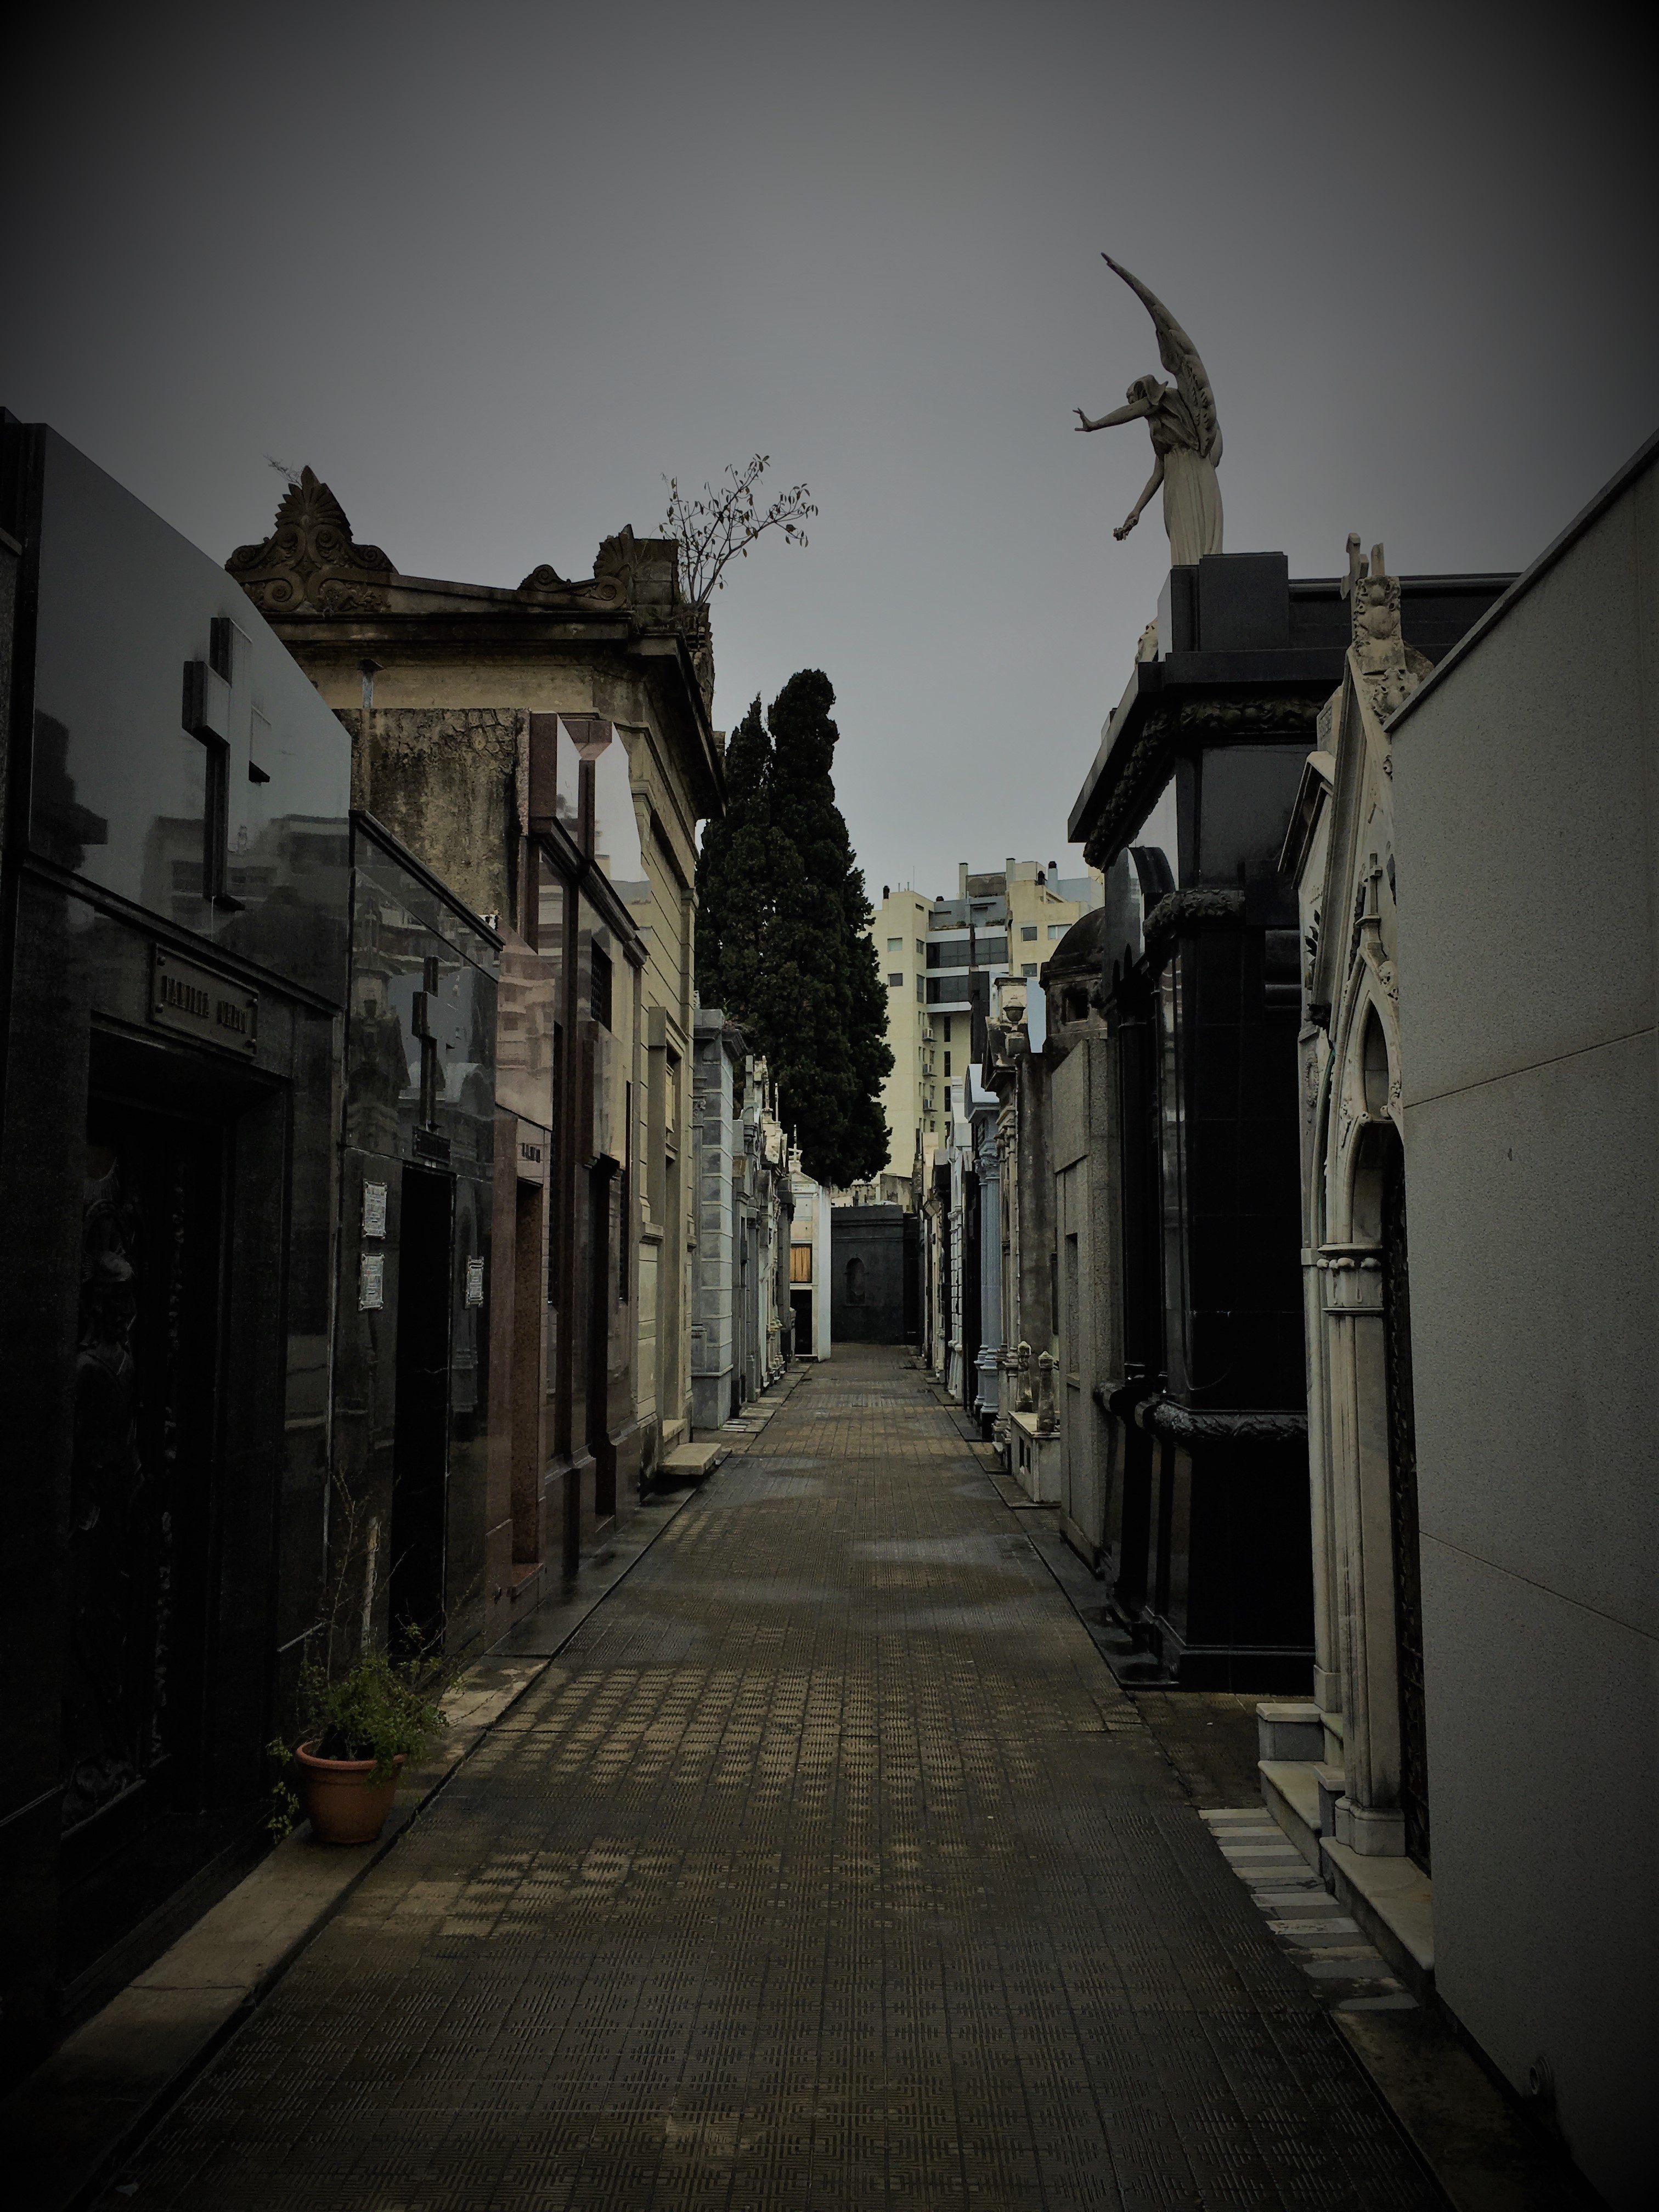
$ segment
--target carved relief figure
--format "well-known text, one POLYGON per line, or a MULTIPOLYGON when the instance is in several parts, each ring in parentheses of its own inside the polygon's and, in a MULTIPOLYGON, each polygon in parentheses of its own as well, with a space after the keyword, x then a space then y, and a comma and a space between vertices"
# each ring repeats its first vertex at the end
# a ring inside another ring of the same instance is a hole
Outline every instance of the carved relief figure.
POLYGON ((1155 325, 1162 364, 1176 380, 1174 387, 1151 375, 1138 379, 1128 388, 1126 404, 1093 420, 1079 409, 1079 428, 1086 433, 1142 418, 1148 422, 1155 458, 1153 474, 1128 515, 1113 534, 1121 542, 1135 526, 1146 504, 1161 485, 1171 567, 1194 564, 1202 556, 1222 551, 1224 514, 1215 472, 1223 448, 1212 390, 1196 347, 1166 307, 1132 274, 1103 254, 1106 261, 1146 305, 1155 325))
POLYGON ((1380 723, 1408 699, 1432 666, 1425 656, 1405 642, 1401 629, 1401 592, 1399 579, 1386 573, 1383 546, 1374 545, 1369 562, 1359 551, 1361 541, 1358 533, 1350 533, 1347 542, 1348 573, 1341 586, 1342 595, 1351 600, 1354 663, 1370 707, 1380 723))

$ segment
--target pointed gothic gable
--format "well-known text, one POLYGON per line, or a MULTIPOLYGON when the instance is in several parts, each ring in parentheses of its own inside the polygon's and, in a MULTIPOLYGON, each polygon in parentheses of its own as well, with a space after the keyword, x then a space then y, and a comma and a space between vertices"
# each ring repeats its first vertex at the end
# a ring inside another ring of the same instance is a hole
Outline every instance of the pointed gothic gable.
POLYGON ((307 612, 334 615, 378 612, 388 606, 386 586, 398 573, 380 547, 356 544, 347 515, 326 484, 307 466, 279 502, 273 532, 262 543, 237 548, 225 566, 262 612, 275 617, 307 612))

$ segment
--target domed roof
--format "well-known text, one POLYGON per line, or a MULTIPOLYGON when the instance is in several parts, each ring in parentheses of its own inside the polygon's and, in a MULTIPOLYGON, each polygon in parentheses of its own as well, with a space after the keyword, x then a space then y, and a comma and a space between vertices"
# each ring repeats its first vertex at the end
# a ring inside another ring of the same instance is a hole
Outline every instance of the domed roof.
POLYGON ((1106 914, 1103 907, 1096 907, 1079 919, 1057 944, 1043 969, 1042 978, 1045 985, 1066 981, 1085 974, 1092 979, 1102 972, 1106 914))

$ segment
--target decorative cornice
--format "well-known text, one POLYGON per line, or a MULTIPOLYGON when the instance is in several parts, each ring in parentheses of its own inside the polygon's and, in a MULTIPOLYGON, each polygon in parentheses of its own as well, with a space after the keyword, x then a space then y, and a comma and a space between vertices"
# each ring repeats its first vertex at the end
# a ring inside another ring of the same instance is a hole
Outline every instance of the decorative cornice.
POLYGON ((1187 1443, 1294 1443, 1306 1438, 1308 1425, 1305 1413, 1274 1410, 1224 1410, 1195 1412, 1166 1398, 1152 1401, 1138 1411, 1141 1425, 1155 1432, 1187 1443))
POLYGON ((1178 722, 1181 730, 1208 734, 1292 738, 1316 729, 1321 701, 1271 695, 1255 697, 1188 700, 1181 705, 1178 722))
POLYGON ((1084 848, 1086 863, 1102 868, 1107 864, 1118 833, 1124 825, 1152 763, 1164 750, 1176 721, 1175 709, 1164 705, 1149 708, 1114 780, 1115 788, 1084 848))
POLYGON ((1197 698, 1151 707, 1141 720, 1123 762, 1113 771, 1113 793, 1084 847, 1085 860, 1092 866, 1104 866, 1111 857, 1116 839, 1139 803, 1150 768, 1176 736, 1297 739, 1316 730, 1321 702, 1316 699, 1271 694, 1233 698, 1197 698))
POLYGON ((1143 920, 1143 938, 1149 947, 1156 939, 1182 933, 1203 926, 1236 924, 1243 921, 1245 902, 1242 891, 1218 889, 1191 889, 1170 891, 1149 910, 1143 920))
POLYGON ((347 516, 327 485, 307 465, 278 504, 273 532, 261 543, 238 547, 225 567, 264 614, 278 617, 303 613, 351 615, 383 611, 388 605, 386 586, 397 574, 387 555, 379 546, 357 544, 347 516))

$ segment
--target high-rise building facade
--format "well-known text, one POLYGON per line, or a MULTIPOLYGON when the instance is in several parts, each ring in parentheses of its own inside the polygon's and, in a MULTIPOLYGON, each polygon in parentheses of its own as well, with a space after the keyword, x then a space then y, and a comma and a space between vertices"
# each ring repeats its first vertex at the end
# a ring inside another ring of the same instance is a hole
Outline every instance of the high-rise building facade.
POLYGON ((909 889, 886 888, 871 927, 889 996, 889 1040, 895 1064, 884 1088, 883 1105, 890 1138, 886 1170, 858 1194, 910 1203, 911 1176, 917 1151, 924 1136, 945 1137, 953 1113, 960 1111, 973 1037, 972 1012, 976 991, 986 1003, 991 978, 1012 974, 1032 978, 1073 922, 1103 900, 1103 878, 1092 869, 1062 879, 1056 866, 1008 858, 1002 871, 976 873, 960 863, 957 896, 928 898, 909 889))

